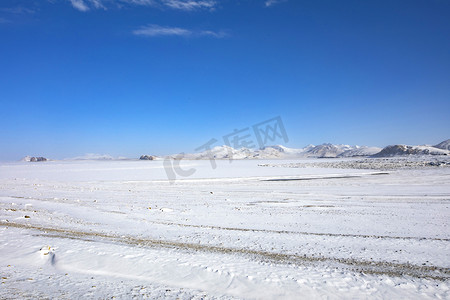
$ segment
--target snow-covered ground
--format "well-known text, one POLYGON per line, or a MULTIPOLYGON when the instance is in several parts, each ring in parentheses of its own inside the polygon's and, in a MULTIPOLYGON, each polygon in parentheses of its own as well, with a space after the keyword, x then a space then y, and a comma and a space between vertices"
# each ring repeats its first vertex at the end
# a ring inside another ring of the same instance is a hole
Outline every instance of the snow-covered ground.
POLYGON ((415 168, 387 169, 353 168, 356 160, 336 159, 325 162, 353 162, 339 164, 347 169, 321 164, 324 160, 313 159, 301 161, 310 165, 299 167, 299 161, 219 160, 214 170, 208 160, 181 161, 183 169, 194 168, 195 174, 169 182, 162 161, 53 161, 42 163, 4 163, 0 165, 0 263, 1 281, 0 298, 131 298, 208 299, 212 298, 279 299, 320 298, 449 299, 450 255, 450 168, 446 165, 415 168))

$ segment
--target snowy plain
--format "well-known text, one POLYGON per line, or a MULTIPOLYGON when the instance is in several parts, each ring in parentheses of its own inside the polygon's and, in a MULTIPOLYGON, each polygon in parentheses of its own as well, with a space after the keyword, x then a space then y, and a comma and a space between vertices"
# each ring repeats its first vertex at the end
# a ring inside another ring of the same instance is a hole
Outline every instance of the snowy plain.
MULTIPOLYGON (((231 299, 346 299, 350 298, 399 299, 450 299, 450 167, 429 167, 386 170, 313 167, 320 159, 300 160, 309 167, 290 167, 299 164, 299 160, 216 160, 217 167, 213 169, 209 160, 181 160, 182 169, 196 169, 193 175, 169 181, 162 161, 50 161, 43 163, 0 163, 0 263, 1 281, 0 298, 97 298, 231 299)), ((347 162, 353 159, 330 159, 325 162, 347 162)))

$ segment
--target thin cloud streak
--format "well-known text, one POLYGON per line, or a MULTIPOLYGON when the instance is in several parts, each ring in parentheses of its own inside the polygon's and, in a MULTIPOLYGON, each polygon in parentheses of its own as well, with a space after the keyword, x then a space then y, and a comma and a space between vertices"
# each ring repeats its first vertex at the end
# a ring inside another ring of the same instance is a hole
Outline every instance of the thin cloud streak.
POLYGON ((102 4, 101 0, 91 0, 91 1, 93 4, 95 8, 100 9, 98 8, 106 9, 104 5, 102 4))
POLYGON ((167 27, 156 25, 149 25, 133 31, 133 34, 136 35, 153 37, 158 36, 188 36, 192 34, 193 33, 189 30, 177 27, 167 27))
POLYGON ((70 0, 71 3, 74 8, 80 11, 85 12, 89 10, 90 9, 88 5, 82 0, 70 0))
POLYGON ((277 4, 288 1, 286 0, 266 0, 265 2, 265 6, 268 7, 270 7, 277 4))
POLYGON ((153 6, 157 5, 157 2, 154 0, 123 0, 119 1, 122 2, 135 5, 148 6, 153 6))
POLYGON ((214 1, 209 0, 199 1, 190 1, 170 0, 165 0, 163 4, 171 8, 183 10, 189 10, 187 11, 198 9, 214 9, 216 2, 214 1))
POLYGON ((183 28, 177 27, 172 27, 156 25, 152 24, 152 25, 145 26, 135 30, 131 33, 138 36, 154 37, 163 36, 173 36, 192 37, 196 37, 207 36, 217 38, 222 38, 228 36, 223 32, 218 32, 207 30, 195 31, 183 28))
POLYGON ((223 38, 228 36, 228 34, 222 31, 218 32, 210 31, 201 31, 200 30, 199 35, 204 36, 209 36, 217 38, 223 38))
POLYGON ((35 11, 31 9, 22 6, 18 6, 16 7, 4 8, 0 8, 0 12, 2 12, 10 14, 31 14, 35 13, 35 11))
MULTIPOLYGON (((187 11, 200 10, 204 9, 209 10, 213 10, 217 4, 215 0, 119 0, 117 4, 121 3, 124 4, 140 6, 166 7, 179 10, 187 11)), ((101 8, 106 9, 106 4, 115 2, 112 0, 69 0, 74 8, 80 11, 85 12, 92 8, 97 9, 101 8)))
POLYGON ((33 10, 29 8, 21 6, 18 6, 14 7, 10 7, 0 8, 0 24, 10 23, 14 23, 15 21, 19 19, 23 20, 27 15, 31 15, 35 13, 35 10, 33 10))

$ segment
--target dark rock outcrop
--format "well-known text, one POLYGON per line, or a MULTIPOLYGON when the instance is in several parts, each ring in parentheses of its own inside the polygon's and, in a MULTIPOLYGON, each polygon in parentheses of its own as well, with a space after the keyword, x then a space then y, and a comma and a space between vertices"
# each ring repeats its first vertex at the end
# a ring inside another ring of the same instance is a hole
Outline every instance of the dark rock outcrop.
POLYGON ((47 161, 47 158, 43 157, 29 157, 29 160, 26 161, 33 162, 42 162, 47 161))
POLYGON ((154 160, 155 158, 155 156, 147 155, 143 155, 138 159, 143 160, 154 160))

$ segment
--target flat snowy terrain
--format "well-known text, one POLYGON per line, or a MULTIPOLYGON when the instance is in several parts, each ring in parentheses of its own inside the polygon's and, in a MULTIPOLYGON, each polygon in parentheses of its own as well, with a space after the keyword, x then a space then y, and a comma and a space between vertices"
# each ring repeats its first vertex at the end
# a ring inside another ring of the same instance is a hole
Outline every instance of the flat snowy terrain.
POLYGON ((195 174, 168 182, 162 161, 93 161, 29 163, 0 164, 0 263, 1 281, 0 298, 88 298, 247 299, 375 298, 380 299, 450 299, 450 167, 438 166, 406 168, 355 167, 355 160, 338 159, 324 160, 311 159, 302 161, 224 160, 216 161, 218 168, 212 169, 209 161, 181 161, 183 169, 195 168, 195 174))

